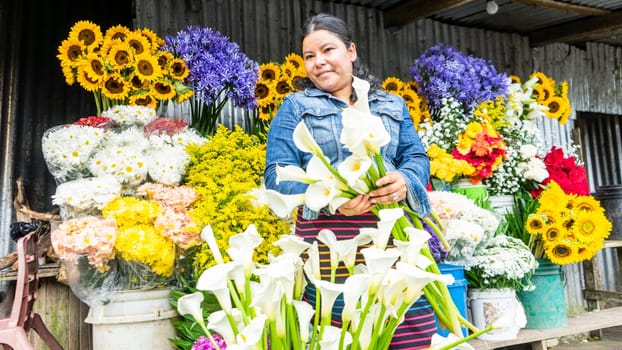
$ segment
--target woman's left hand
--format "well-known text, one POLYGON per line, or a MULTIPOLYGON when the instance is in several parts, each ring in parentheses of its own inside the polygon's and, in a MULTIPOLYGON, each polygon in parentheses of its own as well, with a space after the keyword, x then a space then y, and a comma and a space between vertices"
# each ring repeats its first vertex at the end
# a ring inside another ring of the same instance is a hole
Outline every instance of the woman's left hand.
POLYGON ((389 171, 385 176, 377 180, 376 185, 380 187, 368 193, 373 203, 387 204, 396 203, 406 198, 407 192, 407 186, 405 177, 398 171, 389 171))

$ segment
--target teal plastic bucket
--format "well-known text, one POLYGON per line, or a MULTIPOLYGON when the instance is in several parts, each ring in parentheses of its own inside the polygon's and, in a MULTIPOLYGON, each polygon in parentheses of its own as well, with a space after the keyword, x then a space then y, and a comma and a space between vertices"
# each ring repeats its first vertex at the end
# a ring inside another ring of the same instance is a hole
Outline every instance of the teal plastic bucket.
POLYGON ((538 329, 559 328, 567 326, 567 309, 564 285, 564 280, 562 267, 545 259, 538 259, 539 266, 532 277, 532 281, 535 286, 535 290, 531 291, 519 291, 517 294, 524 307, 527 320, 526 328, 531 329, 538 329))
MULTIPOLYGON (((451 298, 457 307, 461 315, 466 319, 467 317, 467 281, 465 278, 464 267, 460 265, 441 263, 438 266, 442 274, 451 274, 455 279, 454 283, 448 286, 451 298)), ((441 335, 445 337, 449 335, 449 330, 445 328, 441 328, 439 321, 436 319, 437 332, 441 335)), ((464 336, 468 336, 468 329, 464 326, 462 330, 464 336)))

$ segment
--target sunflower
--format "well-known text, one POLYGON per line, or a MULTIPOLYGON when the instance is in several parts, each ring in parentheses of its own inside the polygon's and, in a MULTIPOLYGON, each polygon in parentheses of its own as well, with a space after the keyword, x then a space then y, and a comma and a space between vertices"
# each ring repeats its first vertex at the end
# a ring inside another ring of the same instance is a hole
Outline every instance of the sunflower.
POLYGON ((120 100, 124 99, 128 97, 129 91, 129 84, 117 73, 113 73, 106 78, 103 83, 102 89, 102 93, 108 98, 114 100, 120 100))
POLYGON ((259 70, 259 78, 263 80, 267 80, 270 81, 280 79, 281 70, 278 64, 272 62, 268 62, 268 63, 261 64, 259 70))
POLYGON ((79 64, 84 52, 84 48, 82 44, 76 39, 67 39, 62 41, 62 42, 58 49, 58 53, 57 57, 60 61, 62 66, 69 66, 75 69, 79 64))
POLYGON ((142 79, 150 81, 154 81, 158 79, 162 76, 162 71, 157 61, 157 58, 146 53, 135 57, 135 66, 134 73, 142 79))
POLYGON ((152 52, 150 51, 151 47, 151 44, 148 39, 139 32, 134 31, 129 33, 125 41, 133 50, 134 54, 139 55, 146 53, 148 54, 152 52))
POLYGON ((105 33, 104 39, 105 41, 109 41, 118 40, 125 41, 127 37, 130 32, 130 29, 125 26, 121 25, 115 25, 115 26, 108 28, 105 33))
POLYGON ((289 79, 289 85, 296 91, 297 82, 306 78, 307 78, 306 72, 305 72, 298 70, 295 72, 293 72, 293 74, 289 79))
POLYGON ((132 105, 139 105, 147 107, 155 108, 157 105, 157 100, 155 97, 148 93, 144 93, 142 94, 137 94, 130 96, 129 100, 129 104, 132 105))
POLYGON ((194 91, 191 88, 185 87, 185 89, 177 89, 177 93, 176 100, 178 103, 181 103, 189 99, 194 95, 194 91))
POLYGON ((143 36, 148 40, 150 49, 152 53, 156 53, 159 48, 163 45, 163 40, 154 32, 148 28, 145 28, 135 31, 139 33, 143 36))
POLYGON ((557 264, 568 264, 578 262, 578 249, 577 245, 571 242, 565 241, 563 242, 559 242, 546 248, 546 252, 548 257, 552 263, 557 264))
POLYGON ((133 72, 130 76, 129 81, 132 90, 139 90, 144 88, 148 88, 150 82, 142 78, 137 74, 133 72))
POLYGON ((161 100, 165 100, 170 99, 174 97, 176 93, 174 86, 170 82, 163 80, 159 80, 154 82, 151 86, 151 92, 156 99, 161 100))
POLYGON ((573 196, 572 202, 573 204, 573 208, 577 211, 599 212, 604 213, 604 208, 602 208, 599 201, 592 196, 573 196))
POLYGON ((285 58, 284 63, 290 63, 295 67, 298 69, 304 69, 304 59, 299 55, 295 53, 289 53, 285 58))
POLYGON ((87 49, 91 49, 96 46, 100 45, 103 40, 103 36, 101 30, 99 26, 89 21, 77 21, 72 27, 69 34, 69 39, 74 39, 82 43, 87 49))
POLYGON ((597 232, 598 224, 594 215, 586 212, 579 212, 575 214, 572 229, 573 232, 578 241, 586 244, 590 244, 592 242, 601 238, 597 236, 597 232))
POLYGON ((545 209, 551 208, 555 210, 558 208, 567 208, 568 199, 565 193, 561 187, 553 179, 547 188, 541 193, 539 201, 542 208, 545 209))
POLYGON ((87 91, 92 92, 96 91, 101 88, 104 82, 103 80, 98 80, 90 77, 88 73, 85 65, 77 67, 77 72, 76 79, 79 84, 87 91))
POLYGON ((533 93, 535 96, 537 102, 542 105, 546 105, 549 100, 554 96, 553 88, 546 85, 539 85, 533 88, 533 93))
POLYGON ((516 84, 521 84, 522 82, 521 83, 521 78, 519 76, 515 75, 511 75, 509 76, 511 83, 516 84))
POLYGON ((546 218, 541 215, 535 214, 530 214, 525 224, 525 227, 528 233, 533 234, 540 234, 544 228, 546 223, 544 219, 546 218))
POLYGON ((542 237, 545 243, 545 244, 552 243, 559 240, 564 230, 559 224, 549 224, 544 227, 542 231, 543 233, 542 237))
POLYGON ((298 70, 298 69, 293 63, 289 62, 284 62, 280 67, 280 71, 282 76, 285 76, 290 77, 294 75, 298 70))
POLYGON ((268 105, 262 106, 258 108, 259 112, 259 119, 260 119, 267 122, 271 120, 274 112, 276 109, 276 105, 273 103, 269 103, 268 105))
POLYGON ((563 98, 563 97, 555 95, 550 98, 546 105, 548 107, 548 111, 545 112, 549 118, 554 119, 560 119, 569 108, 568 101, 563 98))
POLYGON ((175 79, 181 81, 185 79, 189 76, 190 72, 190 71, 186 65, 184 60, 180 58, 173 58, 170 62, 170 67, 169 71, 171 76, 175 79))
POLYGON ((76 77, 74 72, 74 68, 72 68, 69 66, 61 66, 62 72, 65 78, 65 82, 70 86, 74 84, 76 80, 76 77))
POLYGON ((402 88, 402 91, 410 90, 416 93, 418 92, 419 88, 419 86, 417 82, 413 80, 408 80, 410 81, 405 82, 402 88))
POLYGON ((290 93, 293 91, 292 87, 290 86, 287 78, 282 78, 278 80, 274 86, 275 97, 280 100, 281 100, 290 93))
POLYGON ((105 64, 104 60, 100 56, 95 53, 89 53, 86 58, 86 63, 84 64, 84 68, 87 75, 93 80, 100 82, 104 80, 106 74, 105 69, 105 64))
POLYGON ((554 80, 542 72, 541 71, 537 71, 530 74, 529 79, 536 78, 537 78, 539 86, 540 85, 545 85, 551 88, 551 89, 556 85, 554 80))
POLYGON ((173 54, 167 51, 159 51, 157 54, 157 59, 160 66, 162 70, 167 70, 169 66, 169 62, 171 62, 175 57, 173 54))
POLYGON ((255 87, 255 97, 259 108, 267 106, 273 102, 275 98, 275 86, 266 82, 261 81, 257 81, 255 87))
POLYGON ((123 42, 117 42, 116 45, 110 47, 110 50, 108 54, 108 60, 110 63, 112 69, 117 71, 122 69, 127 68, 132 66, 133 58, 130 47, 127 43, 123 42))
POLYGON ((388 77, 383 81, 382 86, 383 89, 389 92, 396 93, 401 90, 404 84, 399 78, 395 77, 388 77))

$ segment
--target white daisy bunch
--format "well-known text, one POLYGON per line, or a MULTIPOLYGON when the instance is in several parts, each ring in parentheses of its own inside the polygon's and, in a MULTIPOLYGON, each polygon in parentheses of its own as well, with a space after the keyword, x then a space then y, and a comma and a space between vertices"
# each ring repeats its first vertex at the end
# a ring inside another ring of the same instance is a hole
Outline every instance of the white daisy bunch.
POLYGON ((170 136, 166 134, 152 134, 149 138, 149 148, 148 153, 149 161, 148 172, 149 176, 153 181, 169 185, 178 185, 181 181, 185 171, 186 164, 191 160, 185 148, 190 144, 194 144, 201 145, 209 140, 201 135, 193 129, 186 129, 170 136))
POLYGON ((143 126, 154 120, 157 116, 155 108, 137 105, 116 105, 103 112, 102 111, 102 116, 111 119, 116 126, 143 126))
POLYGON ((100 128, 76 125, 63 125, 48 129, 42 139, 42 149, 44 157, 50 172, 59 183, 72 179, 88 176, 88 163, 89 159, 97 149, 107 132, 100 128))
POLYGON ((121 194, 121 185, 114 176, 108 175, 104 175, 99 177, 84 178, 66 182, 58 186, 54 195, 52 195, 52 203, 59 206, 61 218, 66 220, 80 216, 93 214, 100 210, 110 201, 121 194))
POLYGON ((473 200, 461 194, 447 191, 432 191, 427 193, 433 211, 437 213, 445 226, 446 230, 443 234, 450 247, 446 260, 453 262, 462 262, 483 247, 486 243, 494 234, 499 224, 499 220, 492 212, 481 207, 475 204, 473 200))
POLYGON ((451 99, 442 99, 441 104, 441 108, 436 111, 433 117, 434 121, 432 125, 426 123, 422 123, 419 135, 423 144, 426 149, 435 144, 447 152, 451 152, 458 140, 458 135, 464 131, 467 125, 472 119, 472 115, 466 115, 461 104, 451 99))
POLYGON ((94 176, 112 175, 125 187, 124 190, 130 190, 138 186, 147 180, 148 170, 148 160, 147 152, 149 143, 141 129, 131 128, 112 135, 102 144, 102 149, 95 154, 91 159, 89 163, 89 169, 94 176))
POLYGON ((497 235, 487 242, 485 249, 480 250, 466 261, 465 271, 469 286, 480 289, 501 288, 511 288, 517 290, 528 290, 534 287, 528 280, 538 266, 537 261, 529 248, 519 239, 503 235, 497 235))

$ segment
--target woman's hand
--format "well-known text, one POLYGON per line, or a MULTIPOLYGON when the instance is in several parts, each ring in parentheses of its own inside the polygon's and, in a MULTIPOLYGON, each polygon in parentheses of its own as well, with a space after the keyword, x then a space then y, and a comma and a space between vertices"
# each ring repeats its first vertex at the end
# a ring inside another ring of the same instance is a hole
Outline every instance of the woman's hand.
POLYGON ((407 192, 407 185, 405 177, 398 171, 390 171, 383 177, 377 180, 376 185, 380 187, 368 193, 372 203, 376 203, 387 204, 396 203, 406 198, 407 192))
POLYGON ((342 205, 338 209, 339 212, 347 216, 359 215, 370 211, 374 207, 375 203, 371 202, 371 201, 368 195, 358 195, 342 205))

